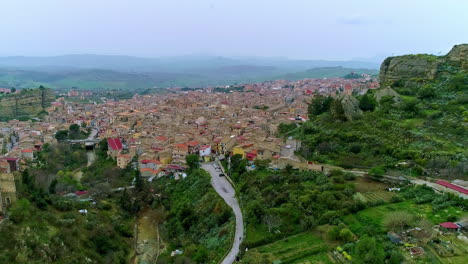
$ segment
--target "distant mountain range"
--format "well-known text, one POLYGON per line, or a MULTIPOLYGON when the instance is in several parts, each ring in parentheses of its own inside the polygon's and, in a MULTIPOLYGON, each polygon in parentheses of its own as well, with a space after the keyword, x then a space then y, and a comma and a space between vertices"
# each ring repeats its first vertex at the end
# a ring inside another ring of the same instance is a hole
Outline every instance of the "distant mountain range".
POLYGON ((378 63, 358 61, 293 60, 277 58, 233 58, 210 56, 185 56, 154 58, 145 58, 125 56, 90 55, 65 55, 52 57, 0 57, 0 87, 30 88, 40 85, 44 85, 57 89, 68 89, 72 87, 77 87, 83 89, 144 89, 156 87, 189 86, 222 85, 237 83, 263 81, 281 78, 288 78, 297 79, 299 75, 303 78, 339 77, 356 69, 373 74, 380 67, 378 63), (325 68, 319 71, 312 69, 325 68))

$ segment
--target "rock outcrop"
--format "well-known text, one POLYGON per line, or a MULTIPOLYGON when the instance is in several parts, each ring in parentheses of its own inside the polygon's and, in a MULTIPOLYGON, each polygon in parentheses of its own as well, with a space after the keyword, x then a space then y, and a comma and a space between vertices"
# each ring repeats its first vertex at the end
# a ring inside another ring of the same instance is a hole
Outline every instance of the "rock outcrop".
POLYGON ((380 101, 383 97, 388 96, 393 97, 395 103, 401 103, 402 100, 400 95, 394 90, 391 87, 387 86, 387 87, 379 89, 375 92, 374 97, 376 101, 380 103, 380 101))
POLYGON ((4 119, 26 117, 34 116, 45 110, 55 98, 54 94, 52 90, 47 88, 40 88, 38 89, 28 90, 24 90, 18 94, 10 95, 0 98, 0 118, 4 119))
POLYGON ((463 44, 461 45, 455 45, 449 53, 447 54, 446 59, 446 63, 451 66, 459 68, 463 70, 468 71, 468 44, 463 44))
POLYGON ((380 68, 380 80, 381 86, 404 87, 419 87, 426 82, 430 82, 442 75, 448 66, 454 67, 458 70, 468 70, 468 44, 455 45, 448 54, 444 56, 427 55, 427 54, 410 55, 391 57, 385 59, 380 68))
POLYGON ((355 97, 345 94, 343 94, 337 98, 341 103, 343 108, 344 114, 347 120, 353 120, 357 119, 361 117, 363 113, 361 109, 359 107, 359 102, 355 97))

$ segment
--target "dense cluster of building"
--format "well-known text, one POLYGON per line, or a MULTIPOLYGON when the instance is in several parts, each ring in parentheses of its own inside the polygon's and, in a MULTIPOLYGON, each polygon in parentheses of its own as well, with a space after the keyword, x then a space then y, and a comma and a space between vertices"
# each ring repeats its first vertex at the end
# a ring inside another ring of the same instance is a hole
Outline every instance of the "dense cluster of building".
MULTIPOLYGON (((371 81, 367 75, 363 79, 349 80, 340 78, 320 79, 308 79, 292 82, 283 80, 241 85, 241 89, 231 90, 229 86, 222 88, 209 87, 201 89, 168 89, 166 93, 154 95, 135 96, 131 99, 119 101, 107 101, 101 104, 83 104, 69 101, 61 97, 47 109, 49 113, 44 120, 35 122, 11 120, 0 124, 0 149, 2 153, 0 160, 0 170, 2 174, 2 184, 13 178, 12 172, 19 170, 21 165, 34 158, 34 152, 40 150, 43 144, 56 142, 55 133, 60 130, 67 130, 73 123, 97 131, 96 138, 107 139, 109 148, 108 155, 115 159, 117 167, 124 168, 132 161, 136 162, 143 176, 154 177, 170 172, 184 170, 187 154, 198 154, 201 160, 208 161, 215 157, 221 159, 237 154, 250 161, 261 160, 271 161, 272 166, 283 167, 288 163, 298 167, 309 168, 315 166, 302 160, 293 153, 300 148, 300 141, 290 139, 286 142, 281 138, 275 137, 279 123, 301 123, 308 119, 307 106, 313 97, 321 94, 334 96, 341 93, 363 93, 369 89, 378 88, 378 83, 371 81)), ((1 190, 0 194, 11 193, 13 188, 9 187, 1 190)), ((3 204, 11 202, 11 198, 2 200, 3 204)), ((73 92, 70 96, 81 96, 73 92)))

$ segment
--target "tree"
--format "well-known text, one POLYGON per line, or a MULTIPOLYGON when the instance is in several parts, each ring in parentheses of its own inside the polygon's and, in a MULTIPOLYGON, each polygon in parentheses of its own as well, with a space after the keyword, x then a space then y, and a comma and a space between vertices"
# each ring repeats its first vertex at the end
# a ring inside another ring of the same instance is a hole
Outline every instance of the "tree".
POLYGON ((132 204, 130 198, 130 197, 127 192, 127 189, 125 188, 119 201, 121 207, 124 211, 131 212, 132 208, 132 204))
POLYGON ((10 220, 16 223, 20 223, 21 222, 25 219, 30 216, 30 203, 27 199, 23 198, 19 200, 18 200, 11 209, 10 212, 10 220))
POLYGON ((374 110, 376 106, 376 102, 374 98, 366 93, 361 98, 359 102, 359 108, 364 111, 372 111, 374 110))
POLYGON ((339 235, 340 240, 344 241, 345 242, 350 242, 354 240, 354 234, 347 228, 342 228, 344 229, 340 230, 339 235))
POLYGON ((16 92, 16 88, 14 87, 11 88, 11 93, 15 93, 16 92))
POLYGON ((417 96, 418 94, 418 98, 423 99, 427 99, 435 97, 436 93, 435 89, 429 84, 422 86, 418 91, 417 96))
POLYGON ((54 194, 56 192, 55 188, 56 188, 58 182, 57 179, 54 179, 51 183, 49 187, 49 192, 50 194, 54 194))
POLYGON ((67 139, 68 139, 68 131, 66 130, 61 130, 57 132, 56 131, 55 137, 59 142, 63 141, 67 139))
POLYGON ((71 126, 70 124, 69 131, 69 135, 70 139, 78 139, 80 134, 80 126, 76 124, 72 124, 71 126))
POLYGON ((395 212, 392 212, 388 214, 387 215, 384 219, 383 222, 387 229, 394 231, 396 230, 401 231, 405 228, 410 227, 414 222, 414 216, 407 212, 403 211, 399 211, 395 212))
POLYGON ((310 116, 316 116, 329 111, 330 110, 330 106, 333 100, 333 98, 329 96, 327 97, 321 96, 317 96, 319 97, 314 98, 310 105, 309 103, 308 110, 308 112, 310 116))
POLYGON ((195 154, 190 154, 186 156, 186 162, 190 169, 195 169, 199 168, 199 156, 195 154))
POLYGON ((263 218, 263 223, 267 226, 268 230, 268 232, 271 232, 273 228, 274 228, 278 227, 281 223, 281 219, 275 214, 271 213, 267 213, 263 218))
POLYGON ((142 191, 144 187, 144 182, 141 176, 140 171, 135 171, 135 190, 138 192, 142 191))
POLYGON ((383 264, 384 262, 385 255, 384 250, 381 244, 376 242, 375 238, 364 235, 359 242, 356 247, 356 253, 358 257, 362 260, 362 263, 383 264))

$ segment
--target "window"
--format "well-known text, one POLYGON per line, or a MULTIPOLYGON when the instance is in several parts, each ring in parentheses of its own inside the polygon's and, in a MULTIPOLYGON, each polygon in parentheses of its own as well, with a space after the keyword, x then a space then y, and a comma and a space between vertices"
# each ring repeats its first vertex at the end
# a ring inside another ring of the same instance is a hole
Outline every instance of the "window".
POLYGON ((7 205, 10 205, 11 202, 9 197, 6 197, 5 200, 7 205))

